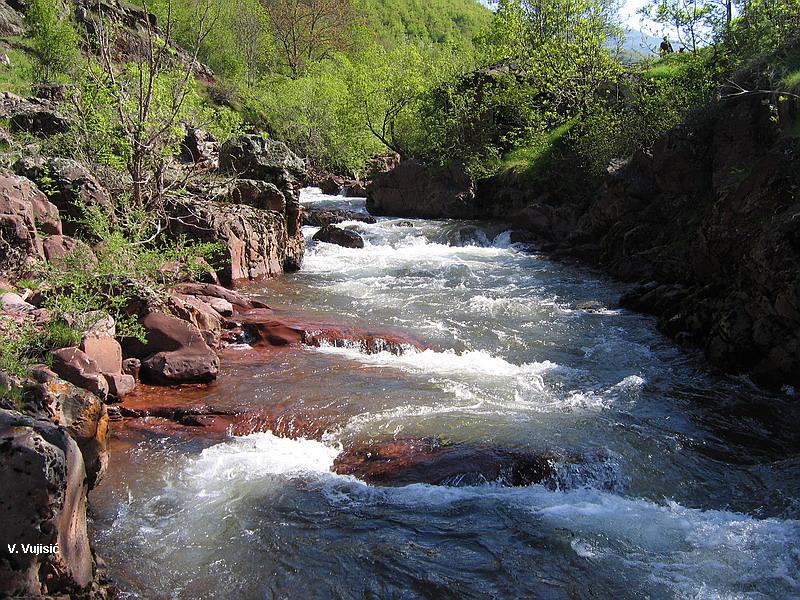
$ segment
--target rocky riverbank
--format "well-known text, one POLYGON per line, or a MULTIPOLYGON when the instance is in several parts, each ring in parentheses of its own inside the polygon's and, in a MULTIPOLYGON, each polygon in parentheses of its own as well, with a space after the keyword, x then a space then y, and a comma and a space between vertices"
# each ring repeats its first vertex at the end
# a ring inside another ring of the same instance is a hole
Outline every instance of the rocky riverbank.
MULTIPOLYGON (((473 183, 455 168, 435 173, 412 161, 379 178, 369 187, 368 209, 375 214, 445 218, 476 218, 506 221, 515 229, 514 240, 535 241, 554 257, 572 257, 596 266, 622 280, 639 284, 620 300, 623 307, 658 315, 660 328, 681 344, 702 349, 712 364, 729 372, 749 374, 758 383, 776 387, 800 385, 800 296, 798 228, 798 146, 796 133, 800 103, 795 99, 766 94, 751 94, 721 100, 690 122, 667 133, 650 148, 610 165, 608 175, 596 189, 575 189, 568 174, 551 172, 545 184, 532 185, 521 177, 498 176, 473 183)), ((764 89, 763 81, 742 81, 745 89, 764 89)))

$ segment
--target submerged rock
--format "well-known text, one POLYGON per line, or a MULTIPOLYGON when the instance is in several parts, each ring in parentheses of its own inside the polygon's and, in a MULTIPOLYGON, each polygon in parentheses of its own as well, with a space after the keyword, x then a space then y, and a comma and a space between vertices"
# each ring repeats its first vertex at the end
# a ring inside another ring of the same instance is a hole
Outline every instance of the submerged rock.
POLYGON ((323 227, 338 224, 347 221, 356 221, 374 225, 377 221, 375 217, 360 212, 341 209, 331 210, 307 209, 304 211, 303 220, 303 224, 308 226, 323 227))
POLYGON ((364 239, 356 232, 340 228, 334 225, 329 225, 322 228, 311 238, 316 241, 334 244, 347 248, 364 248, 364 239))
POLYGON ((510 486, 525 486, 541 482, 553 476, 554 472, 550 458, 544 455, 528 454, 480 444, 462 444, 446 445, 434 438, 419 439, 399 439, 348 449, 336 458, 333 468, 335 473, 355 476, 368 483, 376 485, 401 486, 417 483, 425 483, 433 485, 477 485, 490 482, 495 482, 510 486))

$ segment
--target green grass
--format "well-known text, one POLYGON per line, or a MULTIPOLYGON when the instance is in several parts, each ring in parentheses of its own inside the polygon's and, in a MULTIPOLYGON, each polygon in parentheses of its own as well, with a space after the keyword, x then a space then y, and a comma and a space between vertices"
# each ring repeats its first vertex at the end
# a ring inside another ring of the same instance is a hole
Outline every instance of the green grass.
POLYGON ((562 143, 577 122, 572 120, 551 131, 538 134, 529 140, 527 145, 518 148, 510 152, 503 158, 499 170, 500 174, 514 178, 524 177, 535 180, 547 167, 553 159, 554 152, 562 143))
POLYGON ((22 96, 31 95, 33 80, 33 64, 31 56, 32 51, 29 40, 18 37, 1 38, 11 47, 6 52, 12 65, 0 65, 0 91, 8 91, 22 96))
POLYGON ((672 79, 682 76, 688 68, 689 60, 689 55, 683 56, 679 54, 674 54, 655 61, 645 73, 646 77, 652 79, 672 79))

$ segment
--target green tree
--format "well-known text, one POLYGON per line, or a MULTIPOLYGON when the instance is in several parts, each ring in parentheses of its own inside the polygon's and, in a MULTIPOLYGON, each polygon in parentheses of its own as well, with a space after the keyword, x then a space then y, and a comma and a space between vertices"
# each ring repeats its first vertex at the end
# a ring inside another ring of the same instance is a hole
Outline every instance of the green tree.
POLYGON ((52 82, 70 73, 75 67, 79 53, 79 37, 72 24, 68 14, 62 15, 60 5, 55 0, 32 0, 25 18, 28 34, 32 39, 35 52, 34 77, 41 82, 52 82))

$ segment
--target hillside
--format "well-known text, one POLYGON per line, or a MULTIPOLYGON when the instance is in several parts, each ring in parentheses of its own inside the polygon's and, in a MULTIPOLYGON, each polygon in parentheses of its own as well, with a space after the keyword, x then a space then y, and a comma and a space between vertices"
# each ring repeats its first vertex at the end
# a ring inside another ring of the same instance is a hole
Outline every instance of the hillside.
POLYGON ((408 39, 438 44, 445 43, 458 43, 466 39, 471 40, 491 19, 492 12, 476 0, 359 0, 360 8, 376 28, 377 34, 384 43, 391 44, 408 39))

